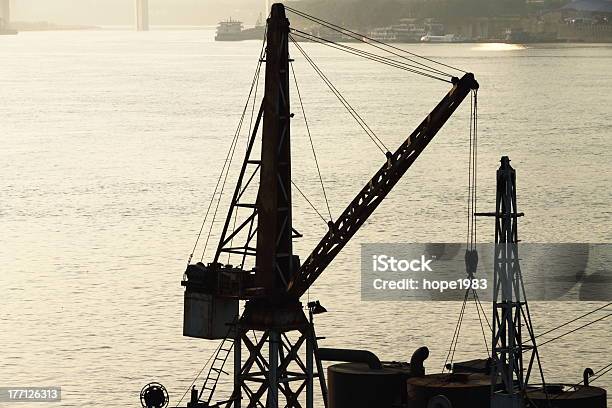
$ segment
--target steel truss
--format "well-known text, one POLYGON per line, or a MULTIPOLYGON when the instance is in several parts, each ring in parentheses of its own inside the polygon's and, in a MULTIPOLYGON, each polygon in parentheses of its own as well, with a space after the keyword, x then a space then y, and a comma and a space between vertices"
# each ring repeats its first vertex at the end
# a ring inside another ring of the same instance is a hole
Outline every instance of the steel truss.
POLYGON ((293 408, 314 408, 314 380, 318 378, 326 407, 327 405, 327 393, 322 363, 317 356, 318 345, 311 314, 309 322, 293 329, 249 329, 250 324, 242 320, 237 326, 234 341, 234 391, 225 408, 274 408, 278 407, 293 408), (254 333, 254 340, 248 335, 254 333), (241 353, 247 352, 246 357, 241 353))
POLYGON ((543 384, 544 378, 541 367, 520 268, 518 248, 518 218, 525 215, 517 211, 516 182, 516 173, 510 164, 510 159, 503 155, 497 174, 496 211, 492 213, 479 213, 475 215, 495 217, 495 243, 494 286, 492 340, 492 356, 493 362, 491 374, 492 384, 492 405, 502 408, 524 408, 525 392, 534 363, 537 359, 543 384), (524 368, 523 353, 531 353, 527 369, 524 368), (527 333, 522 332, 525 328, 527 333))

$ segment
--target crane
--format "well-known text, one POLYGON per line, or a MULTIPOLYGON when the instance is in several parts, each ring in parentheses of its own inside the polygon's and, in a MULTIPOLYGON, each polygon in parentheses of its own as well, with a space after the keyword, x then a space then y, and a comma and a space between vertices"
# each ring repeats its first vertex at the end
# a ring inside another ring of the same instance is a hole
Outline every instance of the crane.
POLYGON ((184 336, 223 340, 201 392, 194 389, 189 407, 223 406, 241 408, 244 399, 247 407, 265 406, 277 408, 284 397, 286 407, 298 407, 300 394, 306 392, 306 407, 313 408, 313 381, 317 377, 325 389, 322 367, 316 353, 317 345, 312 316, 318 308, 309 304, 309 316, 305 315, 300 299, 329 265, 396 185, 468 95, 480 87, 471 72, 450 79, 451 89, 417 127, 394 152, 386 152, 386 160, 337 219, 329 224, 329 230, 302 264, 293 251, 292 240, 301 235, 292 227, 291 170, 291 117, 289 86, 290 67, 289 46, 290 25, 283 4, 273 4, 267 23, 266 49, 259 62, 265 62, 265 93, 247 147, 245 156, 213 261, 207 264, 189 262, 182 283, 185 289, 184 336), (234 364, 234 387, 230 399, 211 406, 216 383, 232 348, 234 364), (245 190, 259 174, 259 187, 255 202, 246 202, 245 190), (240 265, 222 265, 219 258, 223 253, 238 255, 242 258, 240 265), (252 157, 256 136, 263 121, 260 159, 252 157), (244 266, 246 257, 255 257, 255 267, 249 270, 244 266), (237 210, 247 210, 249 215, 237 222, 237 210), (246 300, 243 313, 239 315, 239 300, 246 300), (241 247, 233 245, 241 235, 245 242, 241 247), (254 340, 247 334, 253 331, 261 333, 254 340))

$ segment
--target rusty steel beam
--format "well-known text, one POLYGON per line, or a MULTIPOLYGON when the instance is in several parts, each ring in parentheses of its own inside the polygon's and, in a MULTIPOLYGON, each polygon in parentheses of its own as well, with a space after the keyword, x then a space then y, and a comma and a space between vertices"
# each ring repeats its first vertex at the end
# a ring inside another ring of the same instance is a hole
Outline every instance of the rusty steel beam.
POLYGON ((478 89, 478 85, 472 73, 466 73, 461 79, 453 78, 453 87, 442 100, 397 150, 392 154, 387 152, 387 160, 333 224, 325 235, 290 281, 288 289, 288 297, 298 300, 308 289, 359 229, 411 166, 429 143, 472 90, 478 89))
POLYGON ((290 133, 289 64, 288 38, 289 24, 283 4, 273 4, 267 30, 266 65, 262 144, 259 193, 257 199, 258 226, 255 282, 256 286, 261 287, 268 298, 274 298, 286 292, 287 283, 293 274, 291 174, 290 133))

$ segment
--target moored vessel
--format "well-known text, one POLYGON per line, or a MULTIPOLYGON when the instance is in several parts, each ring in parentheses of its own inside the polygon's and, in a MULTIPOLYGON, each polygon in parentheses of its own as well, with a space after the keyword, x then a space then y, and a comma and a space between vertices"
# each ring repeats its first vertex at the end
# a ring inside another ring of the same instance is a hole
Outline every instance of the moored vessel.
POLYGON ((243 22, 230 18, 229 20, 219 22, 216 30, 215 41, 238 41, 262 39, 265 31, 265 26, 261 23, 261 16, 254 27, 245 29, 243 23, 243 22))

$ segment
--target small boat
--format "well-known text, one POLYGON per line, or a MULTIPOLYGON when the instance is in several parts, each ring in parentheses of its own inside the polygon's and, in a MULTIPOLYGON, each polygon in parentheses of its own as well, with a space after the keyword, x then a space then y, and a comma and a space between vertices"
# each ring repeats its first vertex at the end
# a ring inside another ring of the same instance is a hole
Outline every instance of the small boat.
POLYGON ((216 34, 215 41, 235 41, 250 40, 263 39, 265 28, 266 27, 262 24, 261 15, 256 24, 253 28, 244 29, 241 21, 229 19, 218 23, 216 34))
POLYGON ((458 36, 454 34, 437 35, 433 35, 427 34, 425 36, 421 37, 421 42, 440 43, 453 43, 460 42, 462 41, 461 37, 458 36))

